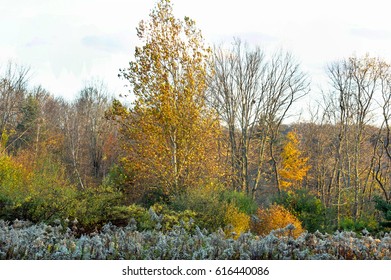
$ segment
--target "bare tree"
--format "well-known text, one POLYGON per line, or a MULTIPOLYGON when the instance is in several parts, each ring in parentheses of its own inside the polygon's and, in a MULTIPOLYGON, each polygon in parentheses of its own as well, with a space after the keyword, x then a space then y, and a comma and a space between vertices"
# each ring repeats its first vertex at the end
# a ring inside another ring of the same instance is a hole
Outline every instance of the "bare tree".
POLYGON ((247 45, 243 46, 240 40, 235 40, 232 50, 228 51, 218 48, 215 51, 214 59, 215 73, 210 83, 211 103, 218 112, 223 122, 228 127, 229 141, 229 149, 233 186, 238 190, 250 192, 249 155, 250 145, 254 137, 255 127, 259 123, 260 110, 263 99, 263 93, 261 89, 261 82, 266 69, 266 63, 262 52, 259 47, 249 51, 247 45))
POLYGON ((108 166, 103 166, 107 158, 104 151, 106 143, 110 138, 110 133, 113 133, 113 126, 110 121, 105 118, 105 111, 109 108, 111 100, 107 88, 103 82, 98 80, 94 80, 86 83, 85 87, 81 90, 76 100, 71 104, 64 106, 65 110, 64 131, 66 136, 67 156, 68 162, 80 187, 84 188, 88 185, 94 185, 100 182, 107 172, 108 166))
POLYGON ((391 201, 391 130, 391 73, 388 65, 387 73, 385 70, 383 73, 381 83, 381 97, 379 102, 381 109, 382 118, 382 122, 380 127, 379 132, 375 140, 375 147, 376 159, 373 172, 376 181, 381 190, 383 196, 387 202, 391 201))
POLYGON ((268 61, 262 50, 258 47, 251 50, 247 45, 243 45, 240 40, 235 40, 231 50, 225 50, 220 47, 214 51, 214 74, 210 82, 209 101, 219 114, 228 131, 229 152, 232 177, 232 182, 235 189, 243 191, 250 195, 254 196, 261 183, 266 152, 272 156, 277 188, 278 184, 277 160, 274 155, 275 149, 275 142, 278 136, 280 127, 293 103, 308 92, 309 84, 305 75, 289 53, 279 52, 268 61))
POLYGON ((355 219, 359 219, 362 213, 364 196, 372 183, 370 179, 374 163, 375 152, 368 154, 368 145, 369 139, 373 134, 369 129, 373 121, 374 112, 377 106, 376 100, 376 96, 379 92, 382 76, 385 69, 385 65, 381 60, 366 56, 363 58, 351 58, 331 64, 328 69, 328 74, 333 88, 331 93, 329 113, 334 119, 333 124, 338 127, 338 131, 337 140, 335 146, 335 154, 334 169, 332 179, 330 183, 335 186, 337 199, 336 203, 338 212, 338 225, 341 212, 341 206, 345 206, 345 211, 350 211, 355 219), (346 197, 353 195, 353 204, 347 203, 346 197))
POLYGON ((5 68, 4 72, 0 77, 0 133, 11 127, 13 128, 16 127, 16 124, 23 100, 27 91, 27 87, 29 78, 29 74, 30 70, 28 67, 21 66, 13 62, 9 62, 5 68))
POLYGON ((281 125, 288 115, 289 110, 295 102, 304 96, 309 92, 309 82, 306 74, 300 69, 300 65, 293 57, 290 53, 281 51, 273 56, 267 68, 267 71, 262 83, 262 90, 264 93, 264 99, 260 108, 261 117, 259 121, 261 144, 259 153, 259 158, 257 174, 253 188, 253 193, 257 190, 261 181, 261 169, 264 153, 264 147, 268 141, 269 150, 273 168, 277 190, 280 191, 277 161, 275 153, 275 145, 280 132, 281 125))

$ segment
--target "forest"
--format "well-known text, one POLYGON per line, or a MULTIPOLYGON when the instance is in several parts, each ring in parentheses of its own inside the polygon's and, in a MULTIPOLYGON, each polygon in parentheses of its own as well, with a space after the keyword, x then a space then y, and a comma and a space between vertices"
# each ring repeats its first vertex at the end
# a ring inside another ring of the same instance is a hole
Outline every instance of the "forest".
POLYGON ((147 19, 141 21, 136 29, 139 41, 128 67, 119 70, 119 78, 126 82, 128 94, 115 99, 102 80, 89 80, 71 102, 57 96, 40 86, 32 86, 29 81, 31 68, 13 62, 3 65, 0 77, 0 259, 188 259, 247 259, 379 259, 391 257, 391 184, 391 64, 383 59, 366 55, 362 57, 354 56, 328 63, 324 74, 329 86, 314 93, 309 76, 292 53, 281 50, 271 53, 235 38, 229 45, 209 47, 191 18, 177 19, 170 0, 158 0, 147 19), (290 121, 299 107, 308 108, 305 118, 290 121), (320 96, 310 107, 303 103, 307 96, 320 96))

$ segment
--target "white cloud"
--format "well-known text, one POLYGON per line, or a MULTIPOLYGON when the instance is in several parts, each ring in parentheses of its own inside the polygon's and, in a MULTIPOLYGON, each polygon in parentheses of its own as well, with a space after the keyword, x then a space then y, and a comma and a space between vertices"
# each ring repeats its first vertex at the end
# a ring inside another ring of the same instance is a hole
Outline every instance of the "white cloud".
MULTIPOLYGON (((75 95, 84 80, 91 76, 102 77, 115 91, 123 91, 122 82, 117 77, 118 69, 125 67, 132 56, 137 41, 135 28, 141 19, 146 19, 156 0, 33 0, 0 1, 1 15, 0 20, 0 63, 12 58, 23 64, 30 65, 35 75, 35 80, 55 93, 68 96, 75 95)), ((194 19, 208 41, 215 43, 222 41, 232 41, 234 36, 241 37, 243 41, 269 48, 283 48, 292 52, 302 63, 304 68, 319 76, 327 62, 357 53, 368 52, 391 59, 391 26, 389 25, 388 2, 384 0, 361 1, 341 0, 318 1, 308 0, 224 0, 186 0, 173 0, 174 12, 177 17, 189 16, 194 19)))
POLYGON ((127 51, 128 45, 127 47, 126 41, 122 39, 123 38, 119 35, 107 35, 102 34, 98 35, 88 35, 84 36, 81 40, 82 45, 83 45, 92 49, 98 50, 110 53, 122 52, 127 51))

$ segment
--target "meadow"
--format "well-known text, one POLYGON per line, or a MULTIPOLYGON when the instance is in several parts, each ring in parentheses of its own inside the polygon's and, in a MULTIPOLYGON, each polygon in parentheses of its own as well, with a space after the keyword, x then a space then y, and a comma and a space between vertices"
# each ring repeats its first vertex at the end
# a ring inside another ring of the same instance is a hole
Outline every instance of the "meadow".
POLYGON ((196 227, 192 230, 183 223, 166 232, 157 229, 142 231, 138 231, 134 219, 126 227, 118 227, 107 223, 100 231, 86 235, 78 235, 69 228, 64 228, 61 224, 54 226, 43 224, 34 224, 24 221, 5 222, 0 220, 0 259, 37 260, 161 260, 277 260, 378 260, 391 259, 391 233, 383 233, 376 238, 364 231, 360 234, 344 231, 331 234, 313 233, 305 232, 295 239, 290 233, 293 229, 292 225, 271 232, 265 236, 259 236, 249 233, 244 233, 237 237, 228 235, 221 230, 214 232, 209 232, 196 227))

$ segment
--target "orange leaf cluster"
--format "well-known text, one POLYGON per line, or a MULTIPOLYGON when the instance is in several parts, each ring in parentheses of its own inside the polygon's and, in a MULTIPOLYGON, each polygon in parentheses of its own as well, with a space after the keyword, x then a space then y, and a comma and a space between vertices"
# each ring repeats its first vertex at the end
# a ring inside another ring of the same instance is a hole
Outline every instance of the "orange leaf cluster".
POLYGON ((281 235, 286 235, 290 234, 296 238, 304 231, 302 227, 301 223, 295 216, 282 206, 278 205, 273 205, 267 209, 258 209, 257 213, 258 221, 252 223, 252 231, 259 235, 265 235, 269 234, 273 230, 282 229, 291 224, 296 228, 291 232, 286 232, 281 235))

